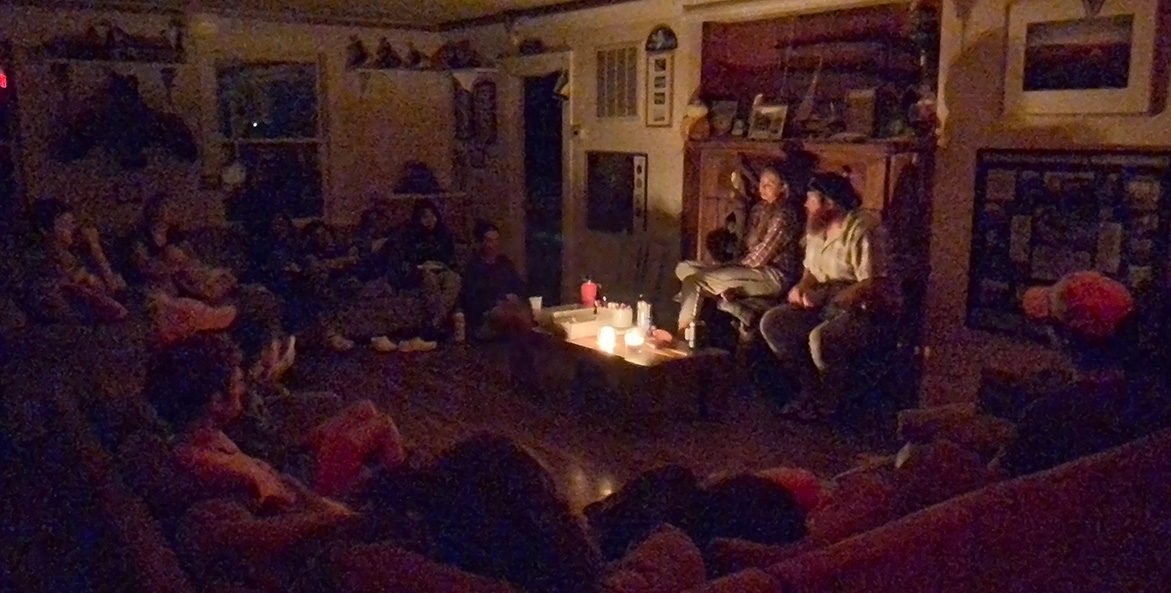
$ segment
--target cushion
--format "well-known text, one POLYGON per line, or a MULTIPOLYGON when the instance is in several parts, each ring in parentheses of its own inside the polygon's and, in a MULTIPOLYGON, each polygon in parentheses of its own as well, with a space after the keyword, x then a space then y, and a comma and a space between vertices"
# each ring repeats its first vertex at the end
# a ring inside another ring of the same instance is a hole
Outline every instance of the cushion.
POLYGON ((807 517, 809 539, 820 544, 829 544, 882 525, 898 517, 897 499, 893 468, 874 468, 863 471, 851 472, 835 478, 833 489, 824 503, 807 517))
POLYGON ((706 583, 700 587, 690 590, 696 593, 779 593, 783 590, 781 583, 769 574, 758 569, 750 569, 706 583))
POLYGON ((647 539, 614 564, 611 571, 603 580, 603 590, 612 593, 676 593, 702 584, 707 579, 702 555, 690 538, 679 529, 669 525, 663 525, 647 539))
POLYGON ((712 576, 723 576, 751 568, 764 568, 784 560, 795 557, 820 546, 810 538, 787 545, 776 545, 762 544, 734 538, 717 538, 712 540, 707 549, 708 570, 712 576))
POLYGON ((1012 440, 1013 424, 1005 419, 977 413, 976 404, 956 404, 923 409, 903 410, 898 417, 898 431, 900 440, 917 443, 929 443, 935 440, 947 440, 976 453, 985 461, 991 460, 1002 447, 1012 440))
POLYGON ((514 590, 504 583, 461 571, 454 567, 433 562, 424 557, 385 543, 340 547, 333 556, 335 574, 339 591, 345 593, 382 593, 390 591, 409 591, 413 593, 447 593, 455 591, 463 593, 509 593, 514 590))
POLYGON ((939 440, 927 445, 910 444, 898 455, 898 467, 895 473, 899 514, 906 514, 939 503, 996 481, 996 477, 987 467, 985 462, 975 453, 947 440, 939 440))

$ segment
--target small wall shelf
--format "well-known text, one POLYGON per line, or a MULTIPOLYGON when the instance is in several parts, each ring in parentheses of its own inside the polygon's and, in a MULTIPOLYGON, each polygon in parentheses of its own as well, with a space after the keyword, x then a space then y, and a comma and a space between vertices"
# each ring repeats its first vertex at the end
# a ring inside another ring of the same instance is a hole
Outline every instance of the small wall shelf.
POLYGON ((129 60, 95 59, 59 58, 50 58, 36 61, 40 63, 72 65, 85 64, 108 65, 136 65, 152 67, 178 67, 187 65, 186 62, 168 62, 129 60))

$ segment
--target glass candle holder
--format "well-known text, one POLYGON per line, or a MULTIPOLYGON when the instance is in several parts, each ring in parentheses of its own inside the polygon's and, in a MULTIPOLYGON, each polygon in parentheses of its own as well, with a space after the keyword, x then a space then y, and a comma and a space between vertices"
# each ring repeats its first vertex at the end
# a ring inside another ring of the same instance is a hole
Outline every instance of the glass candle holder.
POLYGON ((625 345, 630 349, 636 349, 642 346, 645 342, 644 338, 640 332, 635 330, 632 330, 625 333, 624 338, 625 345))
POLYGON ((616 345, 616 333, 614 328, 610 326, 604 326, 599 329, 599 332, 597 338, 599 348, 609 353, 612 353, 616 345))

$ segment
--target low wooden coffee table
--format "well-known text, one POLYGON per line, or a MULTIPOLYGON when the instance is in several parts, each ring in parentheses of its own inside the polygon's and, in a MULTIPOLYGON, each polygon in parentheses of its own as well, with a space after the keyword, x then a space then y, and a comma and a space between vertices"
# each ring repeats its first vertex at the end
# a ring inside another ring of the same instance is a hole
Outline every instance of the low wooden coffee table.
POLYGON ((529 389, 567 397, 577 405, 614 410, 631 419, 654 416, 718 418, 735 386, 735 364, 730 352, 718 349, 701 349, 692 351, 682 344, 667 348, 654 348, 648 345, 629 350, 619 334, 614 350, 609 352, 599 346, 597 336, 565 338, 543 329, 536 329, 514 357, 513 371, 517 379, 529 389))

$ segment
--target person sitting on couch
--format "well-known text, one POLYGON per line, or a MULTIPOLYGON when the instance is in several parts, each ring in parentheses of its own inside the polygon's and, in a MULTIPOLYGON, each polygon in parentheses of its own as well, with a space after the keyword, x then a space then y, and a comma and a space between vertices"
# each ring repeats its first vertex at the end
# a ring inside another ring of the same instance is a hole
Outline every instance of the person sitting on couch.
POLYGON ((33 223, 36 234, 36 246, 31 252, 28 272, 30 279, 26 287, 26 301, 35 317, 55 321, 75 320, 103 322, 122 321, 128 316, 127 309, 117 300, 117 295, 126 288, 126 283, 113 269, 104 252, 98 232, 90 226, 79 230, 71 209, 62 202, 54 199, 43 199, 33 204, 33 223))
MULTIPOLYGON (((223 431, 243 413, 246 386, 238 349, 222 334, 199 334, 166 349, 153 358, 146 383, 162 419, 174 430, 171 458, 185 480, 200 489, 201 499, 187 510, 176 535, 181 551, 202 577, 249 586, 262 591, 291 591, 306 573, 338 571, 333 562, 345 559, 348 546, 356 545, 366 518, 345 504, 325 496, 240 449, 223 431), (292 562, 298 552, 312 553, 315 542, 332 541, 342 545, 341 552, 317 563, 292 562)), ((420 495, 413 500, 425 517, 435 561, 453 564, 474 573, 511 581, 528 590, 573 593, 596 592, 601 570, 596 551, 562 499, 551 489, 552 479, 542 465, 508 439, 483 435, 466 440, 446 451, 412 483, 420 495)), ((411 590, 501 590, 487 586, 483 580, 438 566, 422 557, 403 563, 404 550, 389 548, 384 562, 371 570, 388 571, 402 570, 411 590), (444 577, 436 584, 415 588, 419 570, 444 577)), ((333 436, 348 425, 334 425, 324 436, 333 436)), ((345 444, 363 441, 352 435, 336 441, 345 444)), ((394 514, 394 510, 380 508, 375 500, 373 512, 394 514)), ((371 536, 380 541, 394 534, 376 533, 371 536)))
POLYGON ((532 313, 519 296, 525 293, 524 283, 511 260, 500 252, 500 230, 491 222, 479 221, 475 228, 475 237, 478 243, 478 253, 466 267, 463 274, 461 304, 471 335, 481 339, 491 339, 513 335, 518 331, 526 331, 532 327, 532 313))
POLYGON ((786 371, 799 385, 798 394, 785 407, 781 414, 803 421, 820 421, 836 409, 838 396, 848 387, 850 364, 867 350, 886 325, 882 323, 898 309, 898 291, 888 277, 885 233, 878 220, 861 211, 861 198, 847 177, 830 173, 818 173, 810 179, 805 206, 808 215, 803 275, 788 293, 788 302, 765 313, 760 324, 761 334, 786 371))
POLYGON ((788 185, 775 169, 767 168, 760 173, 759 188, 760 202, 754 206, 750 215, 746 240, 747 252, 733 265, 713 266, 694 261, 683 261, 676 266, 676 275, 682 283, 680 295, 681 307, 677 326, 681 333, 697 315, 701 298, 705 296, 717 296, 721 298, 720 308, 734 314, 742 324, 749 324, 752 319, 733 302, 740 297, 760 297, 780 294, 795 281, 799 270, 798 253, 800 237, 800 223, 796 212, 788 203, 788 185))
POLYGON ((455 270, 455 252, 453 236, 442 220, 435 204, 428 200, 420 200, 415 204, 409 225, 405 230, 402 243, 403 271, 413 284, 421 285, 427 302, 427 312, 429 316, 425 325, 435 334, 441 333, 460 296, 461 278, 455 270))
POLYGON ((1030 288, 1021 301, 1027 317, 1047 324, 1058 347, 1069 356, 1073 371, 1064 375, 1064 381, 1048 389, 1026 405, 1016 425, 1015 437, 994 463, 1012 477, 1035 472, 1124 443, 1165 424, 1167 419, 1166 397, 1157 386, 1143 380, 1144 365, 1158 367, 1135 358, 1135 337, 1132 333, 1136 308, 1134 298, 1124 285, 1097 272, 1083 271, 1068 274, 1051 286, 1030 288))

